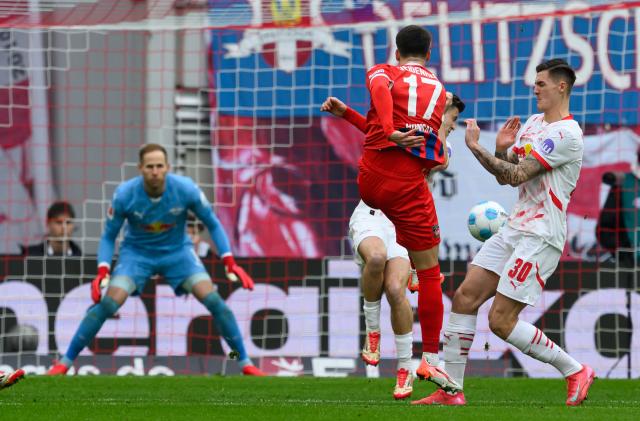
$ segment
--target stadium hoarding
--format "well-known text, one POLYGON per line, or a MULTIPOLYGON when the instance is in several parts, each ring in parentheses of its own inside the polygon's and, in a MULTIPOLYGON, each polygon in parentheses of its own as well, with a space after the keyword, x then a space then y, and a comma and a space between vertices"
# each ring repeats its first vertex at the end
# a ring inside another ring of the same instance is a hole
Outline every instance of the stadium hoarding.
MULTIPOLYGON (((250 356, 264 369, 276 375, 364 375, 375 376, 393 374, 394 345, 387 304, 383 304, 381 349, 383 361, 380 371, 367 370, 358 359, 364 330, 356 267, 350 260, 248 259, 241 262, 257 280, 254 292, 245 291, 226 281, 218 283, 219 289, 237 318, 250 356)), ((194 298, 177 297, 161 280, 152 280, 140 298, 131 297, 114 318, 108 320, 94 341, 78 360, 78 370, 83 373, 170 374, 237 372, 236 364, 226 358, 230 350, 213 329, 210 316, 194 298)), ((616 275, 582 262, 563 262, 548 284, 538 306, 527 308, 521 317, 543 329, 547 335, 580 360, 593 366, 599 376, 640 378, 640 295, 637 291, 637 272, 631 271, 616 275)), ((13 258, 4 266, 0 286, 0 335, 6 348, 12 324, 31 325, 37 330, 37 346, 17 354, 6 349, 0 356, 0 365, 29 365, 34 372, 49 364, 53 355, 64 351, 91 302, 89 290, 95 259, 29 259, 25 261, 13 258)), ((470 354, 470 374, 499 375, 522 372, 531 377, 553 377, 559 375, 554 370, 514 350, 489 332, 487 317, 489 307, 487 303, 479 311, 478 330, 470 354)), ((451 271, 444 284, 445 324, 450 309, 452 293, 462 280, 466 262, 442 262, 442 267, 451 271)), ((207 262, 216 279, 223 279, 222 266, 207 262)), ((418 322, 414 326, 414 338, 420 339, 418 322)), ((408 295, 414 308, 417 303, 416 295, 408 295)), ((421 348, 417 341, 413 350, 421 348)))

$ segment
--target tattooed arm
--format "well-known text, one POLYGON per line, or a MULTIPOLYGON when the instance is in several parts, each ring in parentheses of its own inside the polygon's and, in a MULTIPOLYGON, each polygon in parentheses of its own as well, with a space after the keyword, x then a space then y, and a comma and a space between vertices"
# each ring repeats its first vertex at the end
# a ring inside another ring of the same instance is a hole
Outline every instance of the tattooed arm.
POLYGON ((500 153, 497 149, 494 155, 494 156, 499 159, 503 161, 509 162, 513 164, 518 164, 519 160, 517 155, 510 150, 500 151, 500 153))
POLYGON ((525 159, 516 164, 501 159, 491 155, 488 151, 478 144, 470 149, 471 151, 485 169, 495 176, 497 181, 501 184, 508 184, 515 187, 545 172, 546 168, 534 157, 530 155, 525 159))
MULTIPOLYGON (((470 119, 466 120, 467 126, 465 137, 465 142, 471 151, 482 166, 495 176, 497 181, 501 184, 508 184, 515 187, 545 172, 546 168, 536 159, 531 155, 517 164, 507 161, 493 155, 478 143, 479 135, 479 129, 475 120, 470 119)), ((498 152, 506 157, 508 157, 507 152, 498 152)))

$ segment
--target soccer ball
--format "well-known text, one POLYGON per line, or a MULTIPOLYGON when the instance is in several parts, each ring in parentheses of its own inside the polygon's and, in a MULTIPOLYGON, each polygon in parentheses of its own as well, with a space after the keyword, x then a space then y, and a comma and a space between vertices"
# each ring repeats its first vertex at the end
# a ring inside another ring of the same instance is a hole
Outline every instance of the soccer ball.
POLYGON ((499 204, 493 201, 484 201, 475 205, 470 211, 468 219, 468 228, 472 236, 478 240, 483 242, 490 238, 493 234, 497 233, 500 228, 506 221, 508 216, 503 207, 499 204))

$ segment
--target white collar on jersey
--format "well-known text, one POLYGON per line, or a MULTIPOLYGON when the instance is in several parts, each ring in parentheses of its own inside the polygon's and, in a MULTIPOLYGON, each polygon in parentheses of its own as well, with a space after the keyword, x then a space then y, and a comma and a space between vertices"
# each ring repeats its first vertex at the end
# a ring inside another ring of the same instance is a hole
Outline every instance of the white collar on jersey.
POLYGON ((423 67, 425 67, 424 64, 416 62, 410 61, 409 62, 402 64, 405 65, 413 65, 423 67))

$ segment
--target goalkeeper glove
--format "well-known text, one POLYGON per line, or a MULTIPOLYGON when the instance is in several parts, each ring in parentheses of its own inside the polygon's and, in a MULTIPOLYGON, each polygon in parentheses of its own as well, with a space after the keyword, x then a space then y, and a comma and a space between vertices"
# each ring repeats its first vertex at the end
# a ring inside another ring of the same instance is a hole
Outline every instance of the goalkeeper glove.
POLYGON ((101 295, 102 288, 104 288, 108 285, 110 272, 108 266, 99 266, 97 276, 93 280, 91 286, 91 298, 95 304, 99 303, 101 299, 101 295))
POLYGON ((233 282, 237 282, 240 280, 242 283, 242 287, 246 289, 253 290, 254 286, 254 282, 250 276, 236 263, 232 255, 228 255, 223 257, 223 261, 225 268, 225 272, 227 279, 233 282))

